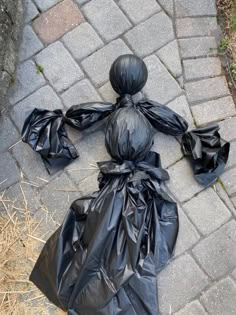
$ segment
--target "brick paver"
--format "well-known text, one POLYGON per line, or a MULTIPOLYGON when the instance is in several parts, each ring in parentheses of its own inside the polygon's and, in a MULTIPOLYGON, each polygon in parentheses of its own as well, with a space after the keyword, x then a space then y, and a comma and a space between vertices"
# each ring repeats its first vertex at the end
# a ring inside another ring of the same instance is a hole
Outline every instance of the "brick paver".
POLYGON ((176 7, 176 15, 179 17, 199 16, 205 16, 203 15, 210 16, 215 16, 216 14, 216 9, 215 0, 198 0, 197 6, 195 0, 177 0, 175 1, 176 7))
POLYGON ((174 39, 174 34, 171 19, 163 12, 159 12, 145 21, 141 23, 128 32, 124 35, 127 41, 138 56, 143 57, 148 55, 154 52, 169 42, 174 39), (136 39, 139 38, 139 40, 136 39))
POLYGON ((216 34, 217 30, 217 21, 215 17, 200 17, 198 18, 181 18, 176 20, 176 26, 177 34, 178 38, 184 38, 198 36, 213 36, 216 34))
MULTIPOLYGON (((25 0, 25 16, 23 38, 19 54, 19 62, 15 81, 8 96, 11 106, 5 116, 1 118, 2 131, 0 135, 0 191, 5 191, 5 197, 15 200, 16 207, 22 203, 21 187, 23 187, 30 209, 37 220, 43 220, 42 234, 46 240, 62 220, 72 200, 84 194, 98 189, 96 161, 111 159, 105 150, 104 136, 105 120, 83 132, 79 132, 67 127, 70 137, 80 154, 80 158, 55 175, 49 176, 39 155, 33 152, 30 147, 19 141, 21 130, 26 114, 35 107, 65 110, 73 105, 91 101, 116 101, 117 94, 113 91, 109 82, 109 71, 111 64, 120 54, 134 53, 143 58, 148 67, 149 73, 148 81, 142 92, 135 96, 138 100, 144 95, 166 105, 184 117, 189 122, 189 129, 210 123, 219 123, 222 138, 231 142, 231 151, 226 170, 217 183, 211 188, 205 189, 196 182, 188 161, 183 156, 180 145, 180 140, 160 133, 156 133, 153 149, 161 154, 163 167, 168 169, 170 179, 167 183, 167 188, 179 204, 179 219, 180 223, 179 236, 173 261, 158 275, 160 311, 162 315, 234 315, 236 306, 236 253, 235 249, 236 231, 236 117, 235 106, 222 71, 220 61, 217 55, 217 42, 218 36, 215 0, 58 0, 25 0), (46 206, 49 215, 45 221, 44 215, 46 206)), ((48 315, 53 315, 49 308, 48 315)))
POLYGON ((209 234, 221 226, 221 225, 229 220, 231 216, 231 214, 224 203, 221 200, 217 194, 212 188, 208 188, 208 189, 202 192, 185 204, 184 203, 184 208, 187 214, 191 220, 202 234, 205 235, 209 234))
POLYGON ((205 315, 207 314, 204 309, 202 305, 201 305, 199 301, 193 301, 193 302, 189 304, 183 309, 176 313, 174 314, 177 315, 205 315))
POLYGON ((37 72, 36 64, 31 60, 29 60, 25 62, 20 64, 17 70, 16 77, 16 83, 12 88, 12 92, 10 96, 9 100, 11 104, 15 104, 16 103, 30 94, 35 91, 39 88, 43 86, 46 82, 42 74, 37 72))
POLYGON ((155 13, 161 10, 161 8, 159 4, 154 0, 145 0, 145 2, 142 0, 119 0, 119 4, 121 7, 126 13, 132 22, 136 24, 148 18, 154 14, 155 13))
POLYGON ((215 38, 212 36, 209 36, 205 37, 200 37, 188 38, 180 39, 179 41, 180 49, 180 53, 183 59, 184 58, 194 58, 211 56, 215 56, 217 53, 217 44, 215 38))
POLYGON ((66 50, 61 42, 55 42, 46 48, 36 55, 36 60, 37 64, 43 66, 43 72, 46 77, 57 92, 61 92, 70 87, 74 82, 78 81, 84 77, 84 74, 77 63, 75 61, 67 50, 66 50))
POLYGON ((226 79, 222 76, 223 77, 218 77, 207 79, 202 80, 185 84, 186 91, 188 99, 190 103, 199 102, 214 98, 225 96, 230 94, 227 83, 226 79))
POLYGON ((235 105, 233 100, 231 96, 227 96, 215 100, 206 102, 196 105, 192 107, 192 112, 197 125, 199 126, 202 125, 216 121, 219 121, 235 115, 236 114, 235 105))
POLYGON ((110 0, 94 0, 84 6, 83 12, 87 18, 91 23, 98 31, 101 36, 107 41, 113 40, 114 39, 126 31, 131 27, 131 23, 129 21, 114 1, 110 0))
POLYGON ((33 30, 31 26, 27 25, 26 25, 23 31, 23 36, 20 50, 19 57, 21 61, 25 60, 34 55, 43 48, 43 45, 33 30))
POLYGON ((207 58, 194 59, 188 60, 184 60, 183 63, 185 76, 186 80, 202 79, 203 78, 208 77, 212 77, 220 75, 222 72, 221 67, 221 63, 218 57, 209 57, 207 58), (198 69, 197 73, 196 69, 198 69))
POLYGON ((233 315, 235 314, 236 304, 236 298, 235 300, 236 292, 236 286, 234 282, 230 278, 226 278, 218 283, 207 291, 202 297, 201 300, 203 304, 207 310, 209 315, 223 315, 221 314, 233 315))
MULTIPOLYGON (((80 11, 77 7, 72 0, 64 0, 59 3, 48 11, 38 17, 33 23, 33 27, 36 32, 42 40, 44 42, 48 44, 54 42, 66 33, 84 21, 84 19, 80 11)), ((39 2, 47 2, 43 1, 39 0, 39 2)))
POLYGON ((22 130, 23 124, 24 121, 29 112, 35 108, 35 107, 44 109, 45 108, 52 110, 59 109, 63 109, 63 106, 61 101, 55 92, 50 86, 46 85, 24 99, 14 106, 10 114, 12 118, 12 119, 20 131, 22 130))
POLYGON ((70 32, 65 35, 62 39, 65 45, 69 50, 76 60, 78 60, 83 59, 103 46, 103 43, 101 39, 93 28, 89 23, 83 23, 70 32))
POLYGON ((144 60, 147 66, 148 70, 148 79, 144 89, 145 94, 151 99, 155 99, 158 102, 166 104, 181 94, 183 93, 178 83, 168 71, 166 68, 155 55, 151 55, 153 56, 146 57, 144 60), (169 86, 168 90, 164 87, 169 86), (160 81, 163 84, 159 84, 160 81))
POLYGON ((184 255, 177 259, 169 265, 160 273, 159 278, 159 290, 160 298, 159 302, 160 306, 160 309, 163 314, 167 314, 175 312, 188 302, 197 296, 208 284, 208 278, 199 267, 190 255, 184 255))
POLYGON ((233 270, 236 266, 236 249, 235 245, 236 229, 236 224, 235 220, 232 220, 203 240, 193 249, 193 252, 200 264, 210 277, 214 279, 220 278, 233 270))
POLYGON ((157 51, 157 55, 171 73, 175 78, 179 77, 182 73, 182 70, 180 57, 179 53, 178 44, 176 40, 173 41, 166 45, 164 47, 157 51))

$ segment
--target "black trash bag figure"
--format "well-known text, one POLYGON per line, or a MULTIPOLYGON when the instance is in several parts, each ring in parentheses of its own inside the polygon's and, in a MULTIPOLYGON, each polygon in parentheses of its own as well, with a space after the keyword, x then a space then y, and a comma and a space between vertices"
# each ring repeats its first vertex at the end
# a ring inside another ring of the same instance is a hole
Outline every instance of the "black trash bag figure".
MULTIPOLYGON (((159 315, 156 276, 173 255, 179 228, 177 206, 167 193, 163 184, 169 177, 168 173, 162 168, 159 154, 151 151, 155 129, 173 136, 183 136, 183 146, 186 154, 195 160, 194 169, 204 184, 211 184, 222 171, 227 160, 228 146, 222 143, 216 129, 212 128, 197 130, 186 133, 188 124, 181 116, 164 106, 149 100, 143 100, 135 103, 132 96, 142 89, 147 79, 147 69, 143 61, 134 55, 122 55, 114 62, 110 71, 110 81, 115 91, 120 95, 115 105, 108 103, 89 103, 73 106, 67 112, 63 118, 58 117, 58 122, 56 147, 60 157, 67 151, 67 156, 75 156, 70 152, 75 152, 69 141, 60 142, 61 137, 59 133, 66 123, 80 130, 85 129, 108 116, 105 140, 107 150, 112 157, 110 161, 99 162, 99 190, 74 201, 71 206, 62 224, 46 243, 29 278, 53 303, 71 315, 159 315)), ((50 129, 53 124, 54 114, 39 112, 35 109, 27 119, 23 131, 23 139, 34 148, 47 146, 50 156, 45 155, 44 158, 49 158, 52 166, 57 156, 52 154, 53 139, 54 135, 50 129), (44 121, 44 126, 40 127, 40 121, 44 121)))

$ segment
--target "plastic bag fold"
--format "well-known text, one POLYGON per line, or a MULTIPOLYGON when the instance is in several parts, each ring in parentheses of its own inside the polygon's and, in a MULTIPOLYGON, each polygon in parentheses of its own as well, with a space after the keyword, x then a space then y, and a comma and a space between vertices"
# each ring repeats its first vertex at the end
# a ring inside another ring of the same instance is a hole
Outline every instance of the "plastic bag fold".
POLYGON ((161 168, 159 155, 154 152, 149 152, 143 161, 137 163, 130 161, 125 161, 121 164, 116 161, 107 161, 99 163, 100 172, 99 176, 101 185, 98 191, 78 199, 73 202, 61 226, 49 239, 45 245, 37 261, 30 278, 51 301, 69 314, 100 315, 116 314, 151 315, 159 315, 158 306, 156 274, 165 266, 173 253, 178 232, 178 216, 176 203, 172 200, 161 186, 161 182, 168 179, 168 173, 161 168))
POLYGON ((99 102, 95 103, 91 102, 73 106, 65 113, 65 116, 61 110, 50 111, 35 108, 26 119, 22 131, 22 140, 30 145, 33 150, 41 155, 42 159, 49 174, 53 174, 66 166, 79 156, 79 154, 73 144, 68 137, 65 127, 65 123, 77 129, 82 130, 88 128, 96 122, 101 120, 111 113, 115 106, 110 103, 103 103, 99 102))
POLYGON ((230 144, 222 140, 219 133, 219 125, 207 126, 209 127, 198 128, 190 131, 184 134, 182 138, 182 146, 184 154, 190 159, 192 166, 195 178, 200 184, 204 186, 208 186, 212 185, 223 172, 228 159, 229 152, 230 148, 230 144))
POLYGON ((73 144, 68 137, 64 124, 64 118, 63 114, 61 110, 49 111, 35 108, 29 115, 25 121, 22 131, 22 141, 28 143, 33 150, 41 155, 42 159, 49 174, 52 174, 66 166, 79 156, 77 151, 73 144))

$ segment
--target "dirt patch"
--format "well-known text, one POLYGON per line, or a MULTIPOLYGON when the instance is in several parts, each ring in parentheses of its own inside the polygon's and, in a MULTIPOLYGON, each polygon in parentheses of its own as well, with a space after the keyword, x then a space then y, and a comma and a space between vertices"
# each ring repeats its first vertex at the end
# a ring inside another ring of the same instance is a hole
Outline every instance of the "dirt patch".
POLYGON ((226 77, 227 77, 230 89, 235 101, 236 101, 236 0, 217 0, 218 16, 218 21, 221 27, 223 34, 223 36, 218 46, 219 55, 221 56, 223 67, 224 65, 225 73, 226 77))

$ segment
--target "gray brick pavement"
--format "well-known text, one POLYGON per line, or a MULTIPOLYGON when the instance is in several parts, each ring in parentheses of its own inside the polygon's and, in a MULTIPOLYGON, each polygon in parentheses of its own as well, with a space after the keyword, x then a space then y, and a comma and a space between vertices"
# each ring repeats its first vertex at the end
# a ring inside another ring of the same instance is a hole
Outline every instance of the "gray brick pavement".
POLYGON ((177 34, 178 38, 192 37, 201 36, 214 36, 217 32, 217 21, 215 17, 200 17, 196 18, 184 18, 176 19, 176 26, 177 34))
POLYGON ((220 128, 220 132, 221 136, 224 140, 229 141, 236 139, 236 127, 235 129, 236 121, 236 117, 233 117, 220 122, 219 124, 220 128))
POLYGON ((44 1, 40 0, 35 0, 35 2, 38 7, 41 11, 45 11, 52 7, 58 3, 62 1, 63 0, 48 0, 44 1))
POLYGON ((219 282, 214 286, 207 291, 201 298, 201 301, 210 315, 223 315, 221 314, 233 315, 235 314, 236 304, 236 298, 235 300, 236 292, 236 286, 234 282, 230 278, 226 278, 219 282))
POLYGON ((19 131, 21 131, 23 126, 24 121, 29 113, 36 107, 38 108, 52 110, 59 109, 63 109, 63 106, 61 101, 55 92, 50 86, 46 85, 35 92, 21 101, 13 107, 10 114, 12 119, 16 125, 19 129, 19 131))
POLYGON ((177 0, 175 1, 176 9, 176 13, 177 17, 181 17, 198 16, 215 16, 216 14, 216 9, 215 0, 198 0, 197 6, 195 0, 177 0))
POLYGON ((68 49, 74 57, 76 60, 80 60, 86 57, 94 52, 103 46, 103 42, 91 25, 88 23, 83 23, 65 35, 62 40, 68 49))
POLYGON ((192 247, 199 241, 200 237, 200 236, 193 224, 190 221, 181 208, 180 207, 178 211, 179 217, 179 234, 176 246, 175 255, 176 256, 178 256, 182 254, 188 250, 192 247))
POLYGON ((173 164, 177 161, 181 159, 183 155, 179 142, 173 137, 166 135, 163 134, 159 132, 156 132, 154 136, 154 143, 152 149, 154 151, 155 151, 160 154, 161 158, 162 165, 165 169, 166 168, 173 164))
POLYGON ((72 57, 60 42, 55 42, 46 48, 36 55, 36 63, 43 66, 43 72, 49 81, 58 93, 70 87, 74 83, 84 77, 83 73, 78 65, 72 57))
POLYGON ((43 45, 33 30, 31 26, 27 25, 26 25, 23 31, 23 36, 20 49, 19 55, 20 61, 22 61, 34 55, 43 48, 43 45))
POLYGON ((179 39, 180 51, 182 58, 194 58, 210 56, 215 56, 217 53, 217 44, 215 38, 211 36, 206 36, 208 37, 199 37, 189 38, 179 39))
POLYGON ((226 79, 222 76, 223 77, 218 77, 207 79, 202 80, 185 84, 185 87, 188 99, 190 103, 192 103, 204 101, 209 99, 216 98, 228 95, 230 94, 227 83, 226 79))
POLYGON ((42 189, 40 193, 40 198, 47 209, 53 217, 54 220, 59 223, 62 223, 64 217, 72 202, 80 195, 78 190, 69 177, 64 173, 59 176, 53 180, 42 189))
POLYGON ((235 115, 236 113, 235 105, 233 100, 231 96, 227 96, 215 100, 202 103, 192 107, 192 113, 197 125, 199 126, 213 122, 222 120, 235 115))
POLYGON ((93 86, 88 79, 84 79, 72 86, 66 91, 61 95, 63 101, 66 107, 68 108, 73 105, 75 105, 86 102, 99 101, 101 101, 101 97, 93 86))
POLYGON ((199 267, 190 255, 184 255, 177 259, 165 268, 159 275, 159 293, 160 299, 159 301, 161 313, 166 315, 176 311, 182 307, 187 303, 197 296, 201 291, 205 289, 208 284, 208 278, 199 267))
POLYGON ((34 19, 39 13, 36 6, 35 5, 32 0, 25 0, 25 23, 27 23, 34 19))
POLYGON ((133 23, 136 24, 143 21, 151 16, 155 13, 159 12, 161 9, 160 5, 154 0, 145 0, 145 2, 141 0, 119 0, 119 4, 124 11, 128 16, 133 23))
POLYGON ((17 182, 20 178, 20 170, 19 170, 15 161, 8 151, 3 153, 1 153, 0 165, 1 173, 0 171, 0 176, 1 190, 3 190, 9 187, 17 182))
POLYGON ((231 220, 215 232, 200 242, 193 250, 194 256, 196 257, 200 264, 210 277, 217 279, 224 276, 229 273, 233 271, 236 266, 236 249, 235 244, 236 228, 236 224, 235 220, 231 220))
POLYGON ((88 3, 83 7, 83 11, 85 15, 92 25, 97 29, 99 33, 106 41, 110 41, 116 38, 122 34, 130 28, 131 24, 127 18, 113 0, 94 0, 88 3))
POLYGON ((166 104, 178 96, 182 94, 182 91, 180 87, 177 82, 160 61, 157 56, 153 55, 145 58, 144 60, 147 66, 148 70, 148 79, 144 89, 143 89, 148 98, 155 100, 158 102, 166 104), (167 91, 166 86, 170 86, 167 91), (159 83, 162 82, 162 84, 159 83))
POLYGON ((208 188, 208 189, 202 192, 185 204, 184 203, 184 208, 186 213, 198 229, 204 236, 211 233, 218 228, 223 224, 229 220, 231 216, 230 212, 225 205, 218 196, 216 192, 212 188, 208 188))
POLYGON ((167 104, 168 107, 182 116, 186 119, 189 124, 189 128, 193 128, 194 127, 194 123, 193 119, 189 106, 188 102, 185 95, 183 95, 176 98, 172 101, 167 104))
POLYGON ((48 175, 40 157, 22 142, 17 143, 26 113, 36 107, 51 109, 64 109, 83 102, 104 100, 114 102, 117 96, 110 86, 108 72, 111 64, 115 58, 124 53, 135 53, 144 58, 149 70, 149 78, 143 93, 152 99, 163 103, 183 116, 189 123, 191 129, 195 124, 200 125, 219 122, 221 128, 220 133, 225 140, 231 141, 232 149, 226 171, 215 186, 206 190, 196 182, 188 162, 183 156, 178 139, 157 132, 153 148, 161 154, 163 167, 167 168, 171 179, 167 184, 168 188, 177 199, 179 206, 180 229, 174 259, 158 277, 161 315, 204 315, 208 314, 232 315, 235 309, 236 254, 235 249, 236 183, 236 161, 235 157, 236 129, 235 107, 223 76, 217 54, 217 24, 214 0, 149 0, 145 1, 123 0, 26 0, 27 9, 25 19, 25 29, 17 75, 9 96, 12 107, 1 122, 4 127, 0 137, 1 158, 0 163, 0 191, 5 190, 6 198, 14 199, 17 206, 22 204, 21 186, 27 197, 29 207, 37 220, 44 219, 41 229, 42 235, 46 240, 62 220, 71 202, 79 196, 98 189, 96 161, 109 159, 104 143, 104 135, 105 121, 83 132, 78 132, 68 127, 68 132, 81 156, 63 171, 53 176, 48 175), (43 74, 37 70, 35 61, 43 67, 43 74), (45 210, 43 207, 47 207, 48 215, 45 221, 45 210), (41 37, 42 43, 34 31, 41 37))
POLYGON ((178 77, 182 75, 182 69, 180 57, 179 53, 178 44, 176 40, 173 41, 166 45, 164 47, 157 51, 157 55, 166 67, 176 79, 178 77))
POLYGON ((173 1, 175 0, 159 0, 159 3, 163 8, 169 16, 173 17, 174 13, 174 5, 173 1))
POLYGON ((3 151, 9 148, 16 143, 16 142, 20 140, 20 136, 17 131, 15 127, 11 121, 8 117, 1 117, 0 120, 1 127, 0 140, 0 151, 3 151))
POLYGON ((204 309, 202 305, 201 305, 199 301, 194 301, 189 304, 183 309, 176 313, 174 314, 177 315, 205 315, 207 314, 204 309))
POLYGON ((172 23, 169 17, 163 12, 160 12, 143 22, 138 25, 124 35, 125 38, 131 47, 138 56, 143 57, 148 55, 154 52, 169 42, 174 39, 174 33, 172 23))
POLYGON ((100 86, 107 82, 109 78, 109 70, 112 63, 119 55, 124 54, 131 53, 131 50, 127 46, 121 39, 117 39, 99 50, 81 62, 82 66, 88 75, 89 77, 96 87, 100 86))
POLYGON ((209 57, 207 58, 184 60, 183 63, 184 71, 186 80, 193 80, 200 79, 208 77, 212 77, 220 75, 222 71, 221 68, 221 63, 218 57, 209 57), (198 69, 197 73, 196 69, 198 69))
POLYGON ((192 169, 190 165, 186 159, 182 159, 175 164, 169 168, 169 171, 170 179, 167 184, 169 188, 176 197, 182 202, 190 199, 191 198, 196 194, 203 190, 203 187, 198 184, 194 178, 192 169))
POLYGON ((36 65, 33 61, 29 60, 19 65, 17 70, 15 82, 14 86, 12 86, 12 89, 11 94, 9 99, 11 104, 14 104, 30 94, 35 91, 46 83, 45 79, 41 73, 37 73, 36 65))

